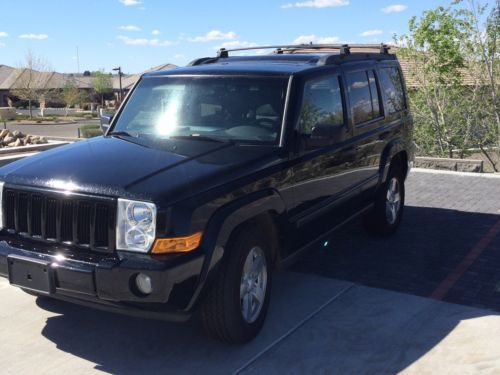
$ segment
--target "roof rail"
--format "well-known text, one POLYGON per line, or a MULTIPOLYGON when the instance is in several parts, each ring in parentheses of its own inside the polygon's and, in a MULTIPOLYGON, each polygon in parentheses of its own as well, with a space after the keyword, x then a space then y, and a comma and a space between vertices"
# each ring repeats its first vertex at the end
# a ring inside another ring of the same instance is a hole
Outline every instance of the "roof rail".
POLYGON ((276 54, 291 53, 298 52, 296 51, 311 50, 332 49, 339 50, 340 55, 349 55, 351 52, 351 48, 360 49, 378 49, 381 54, 388 54, 391 47, 383 43, 379 44, 310 44, 286 45, 277 45, 257 46, 240 48, 228 49, 222 48, 218 51, 217 56, 219 58, 228 58, 230 52, 234 52, 251 50, 274 49, 276 54))

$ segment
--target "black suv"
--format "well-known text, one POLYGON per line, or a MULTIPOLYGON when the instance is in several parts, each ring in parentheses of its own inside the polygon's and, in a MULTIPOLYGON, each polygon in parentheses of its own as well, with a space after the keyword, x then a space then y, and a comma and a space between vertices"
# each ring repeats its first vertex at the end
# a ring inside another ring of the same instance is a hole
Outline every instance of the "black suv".
POLYGON ((412 159, 411 140, 412 119, 409 113, 402 74, 397 59, 383 46, 313 45, 273 46, 275 52, 268 55, 236 56, 233 51, 221 50, 217 57, 197 59, 186 67, 143 75, 112 119, 103 117, 104 136, 58 148, 12 163, 0 169, 1 214, 0 219, 0 275, 30 293, 137 316, 184 321, 199 307, 205 329, 211 335, 228 342, 243 343, 255 337, 263 325, 269 303, 273 269, 285 265, 352 218, 362 215, 370 232, 384 236, 393 233, 401 221, 404 202, 404 182, 412 159))

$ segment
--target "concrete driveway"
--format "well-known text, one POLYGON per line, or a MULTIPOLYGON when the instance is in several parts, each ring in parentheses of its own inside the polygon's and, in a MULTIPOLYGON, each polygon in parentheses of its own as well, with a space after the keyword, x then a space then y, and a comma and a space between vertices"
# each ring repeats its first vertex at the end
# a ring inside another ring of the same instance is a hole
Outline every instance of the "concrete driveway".
POLYGON ((0 279, 0 373, 73 374, 99 372, 127 374, 144 373, 217 373, 357 373, 500 373, 500 318, 495 300, 487 292, 500 281, 500 245, 500 179, 441 173, 434 174, 415 171, 409 178, 407 191, 408 209, 400 233, 388 240, 374 240, 363 236, 359 223, 353 223, 332 236, 329 247, 317 249, 303 258, 290 270, 280 272, 276 275, 269 315, 262 334, 247 346, 234 347, 215 342, 203 336, 198 317, 183 325, 136 319, 93 310, 53 300, 31 297, 0 279))

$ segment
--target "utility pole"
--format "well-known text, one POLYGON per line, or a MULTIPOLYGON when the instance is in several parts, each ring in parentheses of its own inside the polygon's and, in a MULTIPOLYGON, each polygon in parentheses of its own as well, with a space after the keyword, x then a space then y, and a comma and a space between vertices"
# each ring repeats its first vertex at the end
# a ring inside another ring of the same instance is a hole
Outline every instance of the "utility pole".
POLYGON ((80 71, 79 56, 79 49, 77 45, 76 49, 77 65, 77 73, 78 75, 80 71))
POLYGON ((116 71, 118 71, 119 79, 119 97, 120 103, 121 103, 123 99, 122 84, 122 74, 121 67, 118 67, 111 70, 116 71))

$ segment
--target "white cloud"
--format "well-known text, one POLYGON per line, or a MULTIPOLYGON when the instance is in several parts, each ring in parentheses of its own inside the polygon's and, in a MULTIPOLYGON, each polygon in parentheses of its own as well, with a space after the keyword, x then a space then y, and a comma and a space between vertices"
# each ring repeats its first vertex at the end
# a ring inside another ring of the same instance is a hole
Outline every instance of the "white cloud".
POLYGON ((155 35, 159 35, 162 33, 158 30, 153 30, 151 34, 157 36, 155 35))
POLYGON ((361 36, 366 37, 374 36, 383 34, 383 31, 378 29, 372 29, 374 30, 369 30, 365 31, 360 34, 361 36))
POLYGON ((140 27, 133 25, 126 25, 124 26, 120 26, 118 29, 126 31, 140 31, 141 29, 140 27))
POLYGON ((126 6, 133 6, 141 4, 142 2, 138 0, 119 0, 119 2, 126 6))
POLYGON ((8 34, 5 32, 0 32, 0 38, 8 37, 8 34))
MULTIPOLYGON (((232 49, 247 48, 258 47, 259 44, 252 42, 236 40, 231 41, 227 41, 216 47, 217 50, 223 48, 231 50, 232 49)), ((254 49, 252 50, 236 52, 231 53, 231 55, 263 55, 269 53, 270 49, 254 49)))
POLYGON ((185 55, 181 54, 177 54, 172 58, 177 59, 185 59, 186 57, 185 55))
POLYGON ((255 43, 245 41, 233 40, 235 41, 230 41, 222 43, 220 46, 216 47, 218 49, 222 48, 231 49, 243 48, 254 47, 258 45, 255 43))
POLYGON ((192 38, 187 39, 191 42, 207 42, 217 40, 231 40, 236 39, 237 36, 235 32, 230 31, 225 33, 221 31, 217 30, 212 30, 203 36, 199 36, 192 38))
POLYGON ((126 36, 121 36, 121 35, 117 37, 117 39, 122 40, 126 45, 141 46, 169 46, 175 44, 174 42, 166 40, 153 39, 141 38, 130 38, 126 36))
POLYGON ((316 44, 337 44, 341 42, 339 37, 335 36, 325 37, 320 37, 313 34, 309 35, 305 35, 297 37, 293 42, 295 44, 307 44, 311 43, 316 44))
POLYGON ((298 7, 323 8, 346 6, 350 4, 349 0, 309 0, 302 2, 290 3, 282 5, 281 8, 286 9, 294 7, 298 7))
POLYGON ((396 4, 394 5, 390 5, 381 9, 383 13, 397 13, 405 11, 407 8, 407 6, 406 5, 396 4))
POLYGON ((19 38, 26 39, 30 39, 43 40, 48 38, 48 35, 46 34, 36 34, 30 33, 28 34, 23 34, 19 35, 19 38))

